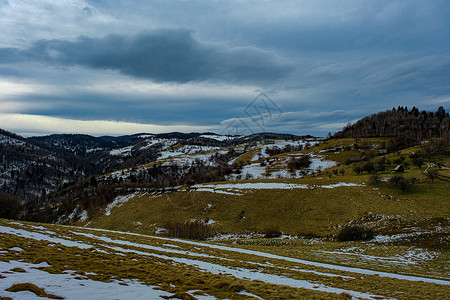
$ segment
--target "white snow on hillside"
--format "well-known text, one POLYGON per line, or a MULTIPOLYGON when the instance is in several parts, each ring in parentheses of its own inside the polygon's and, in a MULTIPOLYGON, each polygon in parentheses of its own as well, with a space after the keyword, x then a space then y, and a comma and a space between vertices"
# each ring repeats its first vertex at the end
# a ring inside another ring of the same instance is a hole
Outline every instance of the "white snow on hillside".
POLYGON ((109 216, 111 214, 111 210, 116 207, 118 207, 125 203, 131 199, 136 196, 137 193, 133 193, 123 196, 117 196, 110 204, 109 203, 105 209, 105 215, 109 216))
POLYGON ((337 164, 335 161, 325 160, 318 156, 311 158, 311 164, 309 167, 309 169, 314 171, 318 170, 322 171, 323 170, 337 166, 337 164))
POLYGON ((286 169, 288 168, 272 171, 268 175, 266 172, 266 167, 259 164, 261 163, 253 163, 244 166, 241 170, 240 174, 233 174, 229 175, 227 179, 232 181, 236 180, 255 179, 271 179, 290 178, 294 178, 301 177, 300 173, 296 172, 292 174, 286 169))
MULTIPOLYGON (((307 144, 311 145, 316 143, 314 143, 308 142, 304 140, 292 141, 294 140, 276 140, 269 143, 259 146, 260 150, 260 153, 259 153, 262 158, 266 158, 270 156, 266 153, 266 149, 271 149, 276 147, 282 149, 287 146, 297 147, 302 146, 303 148, 307 144)), ((259 155, 257 155, 255 159, 257 159, 259 155)))
POLYGON ((81 222, 85 222, 88 218, 88 212, 85 210, 84 210, 80 213, 79 217, 81 222))
MULTIPOLYGON (((235 155, 229 158, 228 164, 232 166, 234 161, 245 151, 253 151, 253 157, 250 159, 251 163, 244 165, 240 171, 226 176, 226 180, 265 179, 297 178, 336 166, 336 162, 323 159, 321 155, 310 154, 311 160, 311 164, 309 168, 303 170, 289 171, 287 167, 288 160, 292 157, 306 155, 297 153, 290 153, 278 157, 268 162, 266 166, 262 166, 259 160, 269 158, 265 150, 275 147, 282 149, 288 145, 295 147, 301 146, 303 147, 317 143, 317 141, 297 140, 274 140, 269 141, 244 144, 234 147, 235 155), (274 167, 270 166, 274 162, 274 167)), ((140 144, 139 149, 144 150, 151 147, 156 146, 160 147, 159 157, 155 162, 165 166, 171 166, 173 165, 187 167, 198 161, 209 166, 215 166, 216 162, 212 160, 212 156, 219 154, 226 154, 230 149, 221 147, 194 145, 179 145, 177 139, 161 139, 152 137, 144 142, 148 144, 140 144)), ((112 155, 124 156, 131 155, 131 147, 123 148, 110 151, 112 155)), ((130 170, 120 170, 110 174, 116 178, 128 178, 130 174, 130 170)))
POLYGON ((223 153, 227 152, 218 147, 207 146, 191 145, 184 145, 184 146, 174 149, 160 152, 162 153, 158 160, 162 160, 170 158, 171 159, 163 163, 166 165, 170 164, 185 165, 193 164, 192 163, 197 160, 201 161, 207 164, 212 156, 218 152, 223 153))
MULTIPOLYGON (((298 178, 303 176, 299 169, 293 172, 288 171, 287 163, 290 157, 297 156, 303 156, 298 154, 293 154, 282 158, 278 158, 277 164, 280 166, 273 169, 269 167, 265 166, 261 166, 261 163, 251 163, 243 166, 239 174, 232 174, 228 176, 228 180, 258 179, 266 179, 289 178, 298 178), (269 170, 269 173, 266 171, 269 170)), ((311 156, 311 165, 304 170, 306 174, 310 174, 317 171, 321 171, 337 166, 336 162, 324 159, 318 156, 311 156)))
POLYGON ((192 186, 191 189, 193 188, 197 191, 205 191, 209 192, 236 195, 240 195, 245 190, 251 190, 274 189, 308 189, 309 187, 308 185, 300 184, 275 183, 266 183, 260 182, 262 183, 241 183, 219 184, 200 184, 192 186))
POLYGON ((243 136, 236 136, 218 135, 210 135, 204 134, 206 135, 200 135, 201 138, 206 138, 213 139, 218 141, 222 141, 231 140, 242 137, 243 136))
POLYGON ((123 157, 131 156, 131 151, 133 147, 134 146, 128 146, 126 147, 112 150, 108 153, 110 153, 110 155, 119 156, 125 156, 123 157))
POLYGON ((245 183, 234 183, 212 184, 199 184, 191 186, 189 190, 191 191, 204 192, 208 192, 225 194, 236 195, 242 195, 242 193, 253 190, 263 190, 276 189, 285 190, 304 189, 308 189, 323 188, 330 189, 342 187, 359 187, 364 186, 363 184, 347 183, 343 182, 339 182, 335 184, 325 185, 292 184, 290 183, 268 182, 247 182, 245 183))
POLYGON ((338 187, 358 187, 365 186, 362 184, 348 183, 340 182, 339 183, 327 185, 323 185, 319 187, 323 188, 332 189, 338 187))
POLYGON ((162 160, 168 158, 184 155, 186 153, 183 149, 177 150, 179 149, 174 150, 176 149, 172 150, 163 151, 161 152, 159 157, 158 160, 162 160))
POLYGON ((154 135, 152 134, 144 134, 137 136, 140 138, 144 138, 145 139, 154 137, 154 135))
POLYGON ((164 150, 178 143, 178 140, 176 139, 153 138, 152 138, 145 140, 145 142, 146 144, 139 147, 140 150, 145 150, 157 145, 158 145, 164 150))
POLYGON ((98 147, 96 148, 92 148, 88 149, 87 148, 85 152, 88 153, 96 152, 104 150, 104 148, 98 147))

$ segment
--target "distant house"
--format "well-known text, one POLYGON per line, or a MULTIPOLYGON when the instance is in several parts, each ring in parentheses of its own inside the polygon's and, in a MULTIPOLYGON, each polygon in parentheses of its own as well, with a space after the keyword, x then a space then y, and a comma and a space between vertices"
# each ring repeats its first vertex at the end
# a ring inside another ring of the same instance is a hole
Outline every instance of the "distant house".
POLYGON ((400 165, 397 165, 392 171, 392 172, 399 173, 403 173, 404 171, 404 167, 400 165))

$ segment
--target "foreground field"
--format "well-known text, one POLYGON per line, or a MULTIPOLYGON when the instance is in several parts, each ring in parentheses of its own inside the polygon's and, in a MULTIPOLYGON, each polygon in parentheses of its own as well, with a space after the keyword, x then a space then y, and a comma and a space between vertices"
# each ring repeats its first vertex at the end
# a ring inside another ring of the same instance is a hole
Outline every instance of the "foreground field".
POLYGON ((47 297, 73 299, 97 299, 101 298, 136 299, 174 298, 187 299, 315 299, 344 299, 348 298, 375 299, 445 299, 450 293, 450 278, 448 272, 448 250, 425 250, 420 248, 392 245, 386 242, 387 238, 378 236, 374 241, 361 243, 339 243, 316 239, 262 239, 219 237, 213 242, 200 242, 86 228, 24 223, 0 220, 0 297, 30 299, 40 291, 47 297), (21 290, 25 291, 13 292, 14 288, 21 290))

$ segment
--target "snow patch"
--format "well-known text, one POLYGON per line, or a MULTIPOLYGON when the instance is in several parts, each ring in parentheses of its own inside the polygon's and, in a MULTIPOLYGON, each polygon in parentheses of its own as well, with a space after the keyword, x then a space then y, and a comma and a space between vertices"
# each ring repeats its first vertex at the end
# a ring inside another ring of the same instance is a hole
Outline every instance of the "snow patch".
POLYGON ((318 187, 330 189, 338 187, 359 187, 366 186, 362 184, 348 183, 340 182, 335 184, 325 185, 320 186, 318 187))
POLYGON ((273 182, 259 182, 257 183, 231 183, 227 184, 205 185, 194 185, 193 187, 200 189, 203 188, 207 188, 216 190, 220 189, 225 190, 237 190, 254 189, 258 190, 265 189, 308 189, 308 185, 302 184, 275 183, 273 182))
POLYGON ((108 204, 105 210, 105 215, 109 216, 111 214, 111 210, 116 207, 119 207, 137 195, 136 191, 135 193, 130 194, 123 196, 117 196, 112 203, 108 204))
POLYGON ((47 263, 41 264, 32 264, 23 262, 15 261, 4 262, 0 261, 0 272, 8 271, 14 268, 22 268, 27 272, 15 273, 1 273, 4 277, 0 282, 0 297, 9 297, 15 299, 41 299, 29 291, 23 291, 14 293, 5 291, 12 285, 19 282, 29 282, 34 284, 43 289, 48 293, 63 297, 66 299, 84 299, 88 300, 101 299, 161 299, 160 296, 170 296, 170 293, 160 290, 156 290, 154 286, 146 285, 135 280, 127 280, 108 282, 96 281, 89 279, 80 279, 74 271, 67 270, 62 274, 52 274, 36 268, 47 267, 47 263))
POLYGON ((128 146, 123 148, 111 150, 109 153, 114 156, 122 156, 126 157, 127 156, 131 156, 131 151, 133 147, 134 146, 128 146))
POLYGON ((11 247, 13 248, 9 248, 9 250, 19 252, 23 251, 23 249, 19 247, 11 247))
POLYGON ((79 216, 80 220, 80 221, 85 222, 88 218, 88 212, 85 210, 83 210, 80 214, 79 216))

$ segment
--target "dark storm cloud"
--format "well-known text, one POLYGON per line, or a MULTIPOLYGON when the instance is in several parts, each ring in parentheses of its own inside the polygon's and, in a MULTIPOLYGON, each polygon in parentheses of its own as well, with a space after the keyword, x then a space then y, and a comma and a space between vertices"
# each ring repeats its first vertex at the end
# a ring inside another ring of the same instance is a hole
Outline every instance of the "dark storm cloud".
POLYGON ((191 31, 181 29, 177 30, 160 30, 133 36, 127 36, 111 34, 101 38, 96 38, 81 36, 76 41, 54 40, 42 40, 35 42, 29 49, 21 50, 10 48, 0 49, 0 62, 16 62, 20 60, 37 61, 52 65, 71 66, 77 65, 97 69, 106 69, 115 70, 134 77, 147 78, 157 82, 172 82, 183 83, 192 81, 221 80, 252 83, 277 79, 285 76, 293 69, 289 66, 279 62, 277 58, 269 53, 255 48, 231 48, 203 43, 194 38, 191 31))
POLYGON ((217 125, 218 121, 228 118, 228 111, 233 108, 233 103, 229 101, 216 101, 214 105, 214 109, 204 103, 208 100, 200 97, 188 96, 182 99, 170 99, 150 101, 144 97, 137 95, 124 99, 122 95, 105 95, 94 93, 75 93, 63 96, 33 95, 28 95, 27 99, 20 102, 27 104, 27 108, 22 110, 24 114, 43 115, 84 120, 109 120, 113 117, 115 120, 148 123, 155 123, 164 125, 181 123, 188 124, 200 122, 194 116, 202 116, 201 123, 211 125, 217 125), (33 103, 39 103, 40 105, 33 105, 33 103), (170 101, 170 106, 166 105, 170 101))
POLYGON ((244 110, 261 90, 272 91, 271 97, 285 113, 267 127, 267 131, 275 131, 326 135, 363 116, 400 105, 435 111, 440 104, 450 111, 450 40, 448 36, 450 25, 450 2, 446 0, 425 1, 421 0, 332 1, 322 0, 245 1, 241 0, 217 1, 192 0, 188 1, 142 0, 129 1, 87 0, 60 1, 48 0, 28 0, 14 1, 0 0, 0 40, 0 111, 42 115, 72 119, 138 121, 143 123, 215 125, 229 119, 246 117, 244 110))

